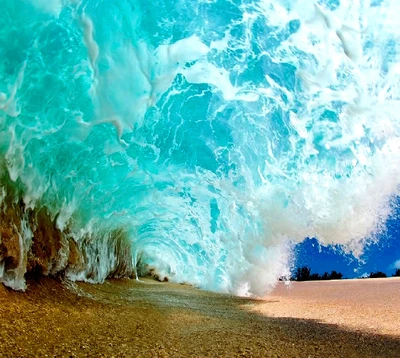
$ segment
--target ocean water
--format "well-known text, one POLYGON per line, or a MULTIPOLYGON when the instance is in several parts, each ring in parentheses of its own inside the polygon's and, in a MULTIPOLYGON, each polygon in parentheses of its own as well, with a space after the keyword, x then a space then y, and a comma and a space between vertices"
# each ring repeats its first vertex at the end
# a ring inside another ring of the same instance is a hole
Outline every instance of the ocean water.
MULTIPOLYGON (((129 241, 132 265, 142 273, 153 272, 161 279, 192 284, 201 288, 241 295, 263 295, 291 268, 292 244, 314 236, 323 244, 340 244, 357 256, 362 252, 363 243, 381 229, 391 210, 391 199, 397 194, 400 181, 400 37, 399 0, 67 0, 3 0, 0 21, 0 172, 11 184, 1 186, 0 205, 5 213, 7 191, 16 186, 19 194, 12 200, 21 202, 20 248, 27 254, 34 239, 33 228, 23 216, 27 210, 46 208, 57 229, 82 247, 89 241, 94 250, 86 250, 86 265, 78 270, 69 269, 65 261, 62 265, 68 278, 101 282, 108 276, 116 258, 104 237, 121 229, 129 241)), ((0 261, 0 279, 17 288, 24 288, 24 272, 12 275, 0 261)))

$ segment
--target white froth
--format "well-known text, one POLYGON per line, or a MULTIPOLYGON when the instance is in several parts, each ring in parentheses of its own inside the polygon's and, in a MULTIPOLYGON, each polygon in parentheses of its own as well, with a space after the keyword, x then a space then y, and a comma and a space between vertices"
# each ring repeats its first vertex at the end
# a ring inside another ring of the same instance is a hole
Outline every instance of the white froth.
POLYGON ((42 11, 51 15, 58 17, 60 14, 62 10, 63 4, 63 0, 31 0, 32 4, 40 11, 42 11))

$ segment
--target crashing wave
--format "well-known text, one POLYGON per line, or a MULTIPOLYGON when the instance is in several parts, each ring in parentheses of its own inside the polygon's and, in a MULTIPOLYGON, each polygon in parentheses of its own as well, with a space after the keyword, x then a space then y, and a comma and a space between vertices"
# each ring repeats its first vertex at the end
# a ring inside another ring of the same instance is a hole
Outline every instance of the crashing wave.
POLYGON ((135 275, 136 269, 178 282, 187 282, 206 289, 243 295, 267 293, 281 275, 287 273, 291 255, 290 242, 300 242, 307 236, 317 237, 324 244, 344 244, 355 254, 362 252, 362 242, 382 225, 390 211, 390 199, 399 189, 400 66, 397 16, 400 6, 396 0, 384 0, 379 2, 254 0, 230 1, 54 0, 2 1, 0 44, 0 157, 2 176, 0 278, 13 288, 23 288, 26 270, 48 274, 64 272, 72 278, 100 282, 110 275, 135 275))

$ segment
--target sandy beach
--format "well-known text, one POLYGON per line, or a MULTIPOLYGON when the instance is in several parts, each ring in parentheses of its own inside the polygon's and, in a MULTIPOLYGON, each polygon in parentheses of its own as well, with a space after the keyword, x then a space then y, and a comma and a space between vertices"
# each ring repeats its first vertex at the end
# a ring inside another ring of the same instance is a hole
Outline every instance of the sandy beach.
POLYGON ((381 279, 350 280, 281 284, 264 300, 256 300, 206 292, 187 286, 146 280, 142 283, 132 280, 115 280, 99 285, 64 283, 50 279, 30 283, 26 293, 13 292, 0 285, 0 357, 227 357, 400 357, 400 278, 381 279))

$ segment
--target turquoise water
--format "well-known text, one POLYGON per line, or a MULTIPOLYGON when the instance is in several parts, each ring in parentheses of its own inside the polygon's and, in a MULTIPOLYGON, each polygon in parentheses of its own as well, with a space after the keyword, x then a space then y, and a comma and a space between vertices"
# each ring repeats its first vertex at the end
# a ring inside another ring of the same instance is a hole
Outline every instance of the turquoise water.
MULTIPOLYGON (((357 256, 361 253, 364 239, 374 235, 390 212, 390 198, 398 192, 400 145, 400 46, 397 16, 400 6, 397 0, 366 1, 236 0, 135 0, 3 0, 0 18, 0 161, 13 182, 23 187, 23 201, 27 207, 47 206, 60 230, 67 230, 78 243, 88 232, 93 236, 122 228, 127 232, 132 246, 133 264, 140 263, 172 281, 192 283, 202 288, 242 295, 251 294, 262 295, 272 287, 278 277, 289 272, 291 261, 291 243, 315 236, 324 244, 342 244, 357 256)), ((98 280, 104 280, 108 273, 104 262, 111 259, 105 245, 100 250, 98 280)), ((70 278, 88 279, 83 272, 70 278)))

